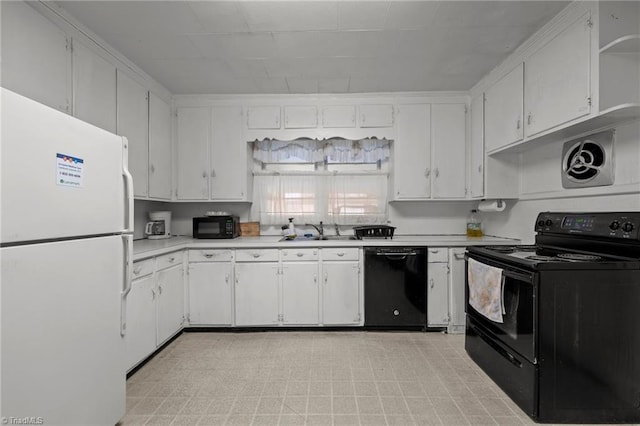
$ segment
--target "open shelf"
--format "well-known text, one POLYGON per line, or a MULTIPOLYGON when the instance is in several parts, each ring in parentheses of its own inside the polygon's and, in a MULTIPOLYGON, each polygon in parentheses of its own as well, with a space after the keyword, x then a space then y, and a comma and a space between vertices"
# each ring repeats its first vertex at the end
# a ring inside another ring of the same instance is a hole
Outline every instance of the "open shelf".
POLYGON ((621 37, 611 42, 604 46, 599 50, 600 54, 619 53, 633 53, 640 54, 640 34, 633 34, 621 37))
POLYGON ((491 151, 486 153, 490 156, 505 153, 518 153, 550 143, 555 142, 560 142, 580 135, 610 127, 627 122, 640 119, 640 103, 628 103, 609 108, 603 111, 595 117, 588 117, 568 126, 557 129, 553 129, 546 132, 491 151))

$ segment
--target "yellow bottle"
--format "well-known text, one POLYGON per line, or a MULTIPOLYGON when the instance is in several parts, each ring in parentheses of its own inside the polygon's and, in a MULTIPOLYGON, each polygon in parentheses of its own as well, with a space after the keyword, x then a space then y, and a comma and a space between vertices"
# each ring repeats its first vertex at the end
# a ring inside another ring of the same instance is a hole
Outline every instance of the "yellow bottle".
POLYGON ((483 235, 482 229, 482 225, 477 213, 477 210, 473 209, 467 219, 466 233, 467 237, 482 237, 483 235))

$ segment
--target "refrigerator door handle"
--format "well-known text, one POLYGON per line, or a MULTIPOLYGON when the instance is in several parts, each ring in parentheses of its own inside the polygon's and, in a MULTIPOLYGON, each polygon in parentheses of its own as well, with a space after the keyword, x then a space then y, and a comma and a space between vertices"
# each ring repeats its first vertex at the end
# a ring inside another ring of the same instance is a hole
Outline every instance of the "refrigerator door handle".
POLYGON ((123 167, 122 172, 125 183, 126 198, 125 202, 126 212, 126 225, 123 233, 133 233, 134 215, 134 189, 132 176, 128 169, 128 141, 126 137, 123 137, 123 167))
POLYGON ((124 251, 124 260, 123 285, 121 293, 121 310, 120 333, 123 338, 126 333, 126 304, 127 298, 131 290, 132 282, 131 268, 132 264, 133 240, 133 235, 122 235, 124 251))

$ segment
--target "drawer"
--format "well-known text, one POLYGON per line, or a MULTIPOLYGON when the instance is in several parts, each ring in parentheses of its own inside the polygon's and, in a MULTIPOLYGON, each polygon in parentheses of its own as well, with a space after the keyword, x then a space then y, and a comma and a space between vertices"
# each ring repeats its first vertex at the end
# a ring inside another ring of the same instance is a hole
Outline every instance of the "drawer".
POLYGON ((282 261, 314 261, 318 260, 318 249, 281 249, 282 261))
POLYGON ((278 260, 278 249, 257 249, 251 250, 243 249, 241 250, 236 250, 236 261, 239 262, 270 262, 268 261, 277 262, 278 260))
POLYGON ((133 280, 153 273, 153 258, 145 259, 146 260, 137 261, 133 263, 133 267, 131 272, 133 280))
POLYGON ((156 270, 164 269, 172 266, 181 264, 183 259, 183 251, 177 251, 168 254, 156 257, 156 270))
POLYGON ((428 262, 448 262, 448 248, 444 247, 428 247, 428 262))
POLYGON ((197 250, 193 249, 189 251, 189 262, 213 262, 217 261, 222 262, 231 261, 233 258, 233 251, 229 249, 230 250, 216 249, 199 249, 197 250))
POLYGON ((355 260, 359 260, 359 248, 327 248, 322 250, 322 257, 323 261, 346 260, 352 261, 355 260))

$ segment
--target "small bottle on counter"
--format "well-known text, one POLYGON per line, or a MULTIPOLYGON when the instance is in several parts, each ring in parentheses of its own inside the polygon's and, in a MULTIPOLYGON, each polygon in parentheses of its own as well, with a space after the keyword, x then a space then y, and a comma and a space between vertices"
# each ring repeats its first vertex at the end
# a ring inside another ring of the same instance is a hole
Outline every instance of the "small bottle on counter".
POLYGON ((466 232, 467 237, 483 237, 482 224, 476 209, 472 209, 467 219, 466 232))

